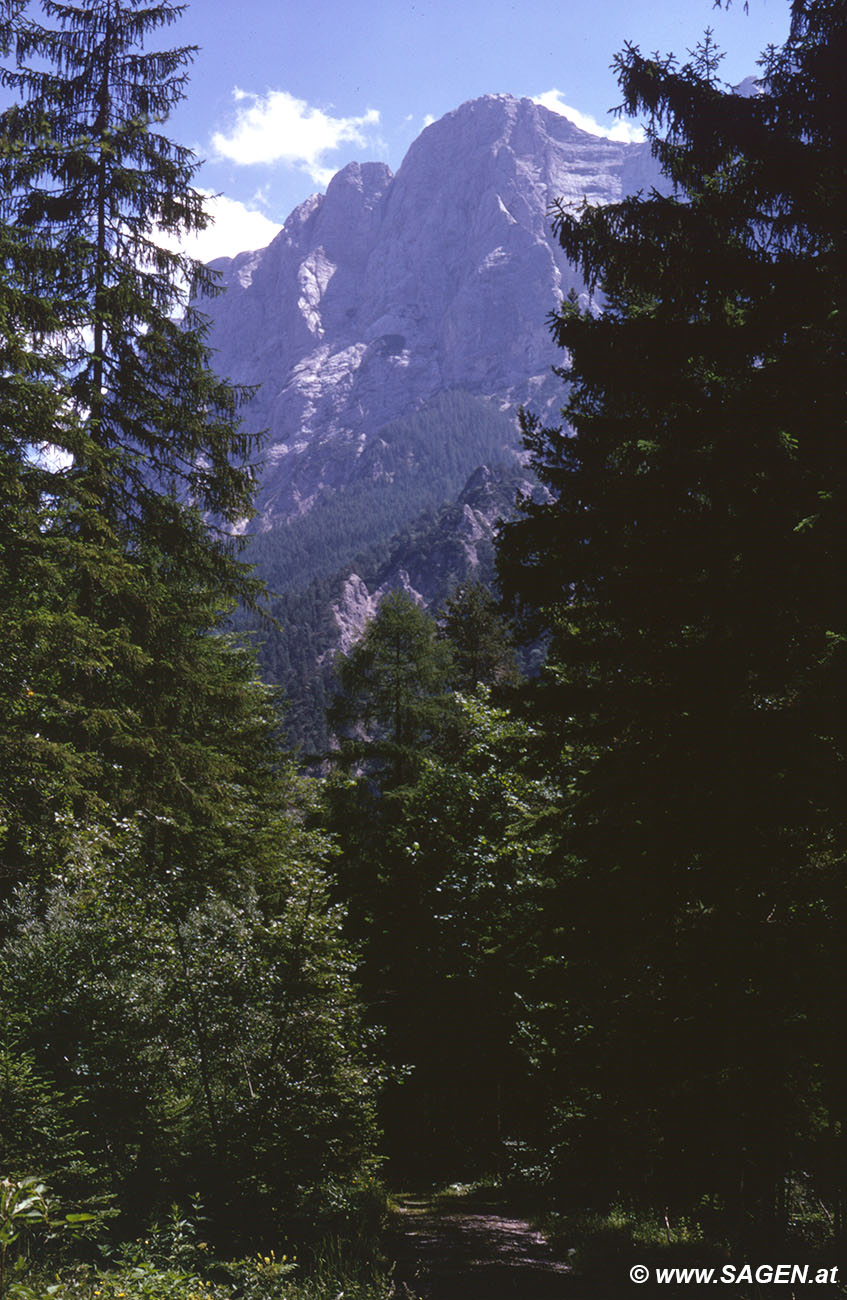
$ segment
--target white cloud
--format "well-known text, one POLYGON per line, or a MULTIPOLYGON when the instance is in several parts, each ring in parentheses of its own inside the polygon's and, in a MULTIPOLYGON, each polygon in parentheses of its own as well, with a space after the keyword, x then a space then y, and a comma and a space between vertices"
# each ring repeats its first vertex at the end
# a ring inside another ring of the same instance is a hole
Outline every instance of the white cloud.
POLYGON ((423 120, 425 128, 433 124, 436 120, 435 116, 431 114, 426 114, 423 120))
POLYGON ((379 123, 380 113, 373 109, 358 117, 334 117, 285 91, 273 90, 261 95, 235 89, 234 96, 236 103, 235 120, 228 132, 216 132, 212 138, 212 146, 217 155, 241 165, 283 163, 306 171, 315 182, 325 186, 334 173, 334 169, 325 166, 325 157, 346 143, 368 145, 368 130, 379 123))
POLYGON ((594 118, 567 104, 562 97, 562 92, 555 88, 533 98, 535 102, 565 117, 578 127, 591 134, 626 143, 643 142, 646 137, 644 130, 641 126, 622 118, 614 119, 609 126, 600 125, 594 118))
POLYGON ((204 231, 182 236, 179 240, 172 237, 160 237, 159 241, 165 246, 185 253, 202 262, 208 262, 220 257, 230 257, 242 252, 266 247, 282 227, 272 221, 259 211, 225 195, 208 195, 205 208, 212 218, 212 222, 204 231))
POLYGON ((41 443, 28 448, 27 452, 30 462, 39 466, 50 473, 56 474, 70 467, 73 463, 74 459, 72 455, 63 449, 53 444, 41 443))

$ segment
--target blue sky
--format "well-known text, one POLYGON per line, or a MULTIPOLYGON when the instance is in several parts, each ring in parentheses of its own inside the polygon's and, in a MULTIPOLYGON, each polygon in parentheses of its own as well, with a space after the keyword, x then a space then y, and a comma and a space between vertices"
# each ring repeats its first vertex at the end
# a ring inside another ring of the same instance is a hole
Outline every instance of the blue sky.
POLYGON ((213 202, 217 225, 194 250, 204 259, 266 244, 295 205, 325 185, 330 175, 353 159, 386 161, 395 171, 411 142, 426 124, 467 100, 490 91, 525 95, 584 114, 580 124, 605 131, 615 127, 607 112, 620 98, 610 61, 628 39, 647 51, 673 52, 684 58, 710 25, 726 54, 721 73, 732 84, 753 73, 760 50, 784 39, 788 28, 788 0, 749 0, 749 13, 738 0, 725 12, 706 0, 193 0, 181 21, 160 40, 199 45, 186 100, 172 116, 169 133, 205 159, 198 184, 221 196, 213 202))

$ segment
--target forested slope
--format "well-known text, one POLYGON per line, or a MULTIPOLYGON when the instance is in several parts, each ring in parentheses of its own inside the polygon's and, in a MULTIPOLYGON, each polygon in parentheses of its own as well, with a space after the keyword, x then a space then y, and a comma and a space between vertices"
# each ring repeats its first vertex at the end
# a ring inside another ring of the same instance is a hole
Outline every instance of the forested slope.
POLYGON ((371 548, 384 548, 397 533, 411 526, 427 511, 436 511, 456 497, 478 465, 515 462, 520 441, 515 417, 489 402, 459 390, 441 393, 403 418, 382 426, 366 443, 348 483, 321 492, 307 512, 250 537, 246 554, 275 596, 303 588, 315 578, 324 578, 347 567, 356 556, 371 548))
MULTIPOLYGON (((462 582, 472 579, 492 586, 495 581, 494 549, 498 523, 514 514, 516 494, 532 486, 525 472, 515 464, 498 468, 479 467, 453 502, 412 515, 398 531, 380 536, 379 517, 362 521, 356 512, 357 534, 379 538, 357 551, 346 543, 355 524, 345 515, 337 549, 324 551, 347 563, 312 579, 308 584, 272 595, 264 612, 252 616, 242 609, 233 622, 255 642, 264 679, 280 687, 284 697, 284 726, 287 739, 304 757, 322 754, 330 742, 325 713, 334 693, 333 655, 359 637, 387 591, 409 590, 435 613, 462 582)), ((273 571, 276 556, 288 557, 287 537, 298 532, 296 523, 252 541, 246 553, 265 557, 258 569, 273 571)), ((304 519, 304 531, 310 534, 317 521, 335 518, 347 496, 343 491, 304 519)), ((396 500, 418 503, 420 497, 401 482, 396 500)), ((370 498, 369 487, 358 501, 370 498)))

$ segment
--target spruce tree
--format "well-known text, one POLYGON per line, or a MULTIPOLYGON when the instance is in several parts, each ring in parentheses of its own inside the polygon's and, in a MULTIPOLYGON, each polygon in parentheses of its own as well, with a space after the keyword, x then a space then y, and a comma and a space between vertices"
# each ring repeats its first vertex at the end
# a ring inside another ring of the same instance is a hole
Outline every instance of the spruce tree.
POLYGON ((514 685, 518 677, 513 646, 508 628, 500 615, 495 597, 483 583, 470 581, 460 585, 444 605, 441 635, 451 649, 453 661, 453 678, 457 689, 473 691, 480 685, 495 686, 514 685))
POLYGON ((842 947, 844 827, 845 468, 844 349, 845 56, 847 20, 843 4, 793 0, 788 41, 764 55, 757 94, 745 98, 719 83, 720 58, 709 35, 684 67, 628 47, 618 61, 626 111, 650 114, 654 151, 676 187, 675 196, 641 195, 602 209, 558 209, 555 225, 563 247, 603 295, 600 313, 565 303, 554 325, 570 387, 561 428, 525 418, 527 440, 553 501, 525 506, 523 519, 507 529, 500 565, 504 586, 555 631, 551 668, 541 710, 548 736, 548 759, 567 800, 558 858, 566 966, 551 974, 547 1003, 562 1007, 557 1030, 544 1018, 552 1062, 571 1095, 560 1151, 574 1186, 585 1180, 598 1197, 626 1193, 692 1205, 706 1192, 726 1209, 763 1220, 784 1213, 789 1172, 832 1164, 817 1136, 843 1124, 843 1067, 834 1048, 844 989, 842 947))
POLYGON ((266 754, 270 714, 248 659, 210 631, 234 599, 250 600, 258 589, 238 558, 232 528, 251 512, 254 441, 239 428, 241 393, 213 374, 197 297, 215 288, 204 266, 162 247, 163 236, 202 228, 207 220, 193 179, 194 156, 162 135, 158 126, 182 93, 192 49, 150 50, 150 35, 176 21, 184 6, 124 0, 42 1, 43 23, 15 4, 4 11, 16 58, 1 80, 18 101, 0 118, 0 232, 3 242, 4 443, 7 454, 3 506, 4 664, 5 837, 7 870, 14 877, 43 833, 56 845, 56 826, 83 817, 166 814, 189 823, 200 815, 216 818, 228 785, 253 784, 251 747, 266 754))

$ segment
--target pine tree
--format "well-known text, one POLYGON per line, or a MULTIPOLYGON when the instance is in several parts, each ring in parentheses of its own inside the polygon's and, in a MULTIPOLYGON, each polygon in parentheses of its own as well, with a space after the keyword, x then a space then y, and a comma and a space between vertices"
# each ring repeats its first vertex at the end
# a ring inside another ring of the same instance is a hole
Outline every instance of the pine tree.
POLYGON ((652 115, 654 151, 676 186, 676 196, 641 195, 609 208, 556 212, 561 245, 604 296, 599 315, 565 304, 554 326, 571 388, 560 429, 525 419, 526 438, 554 501, 525 507, 524 518, 508 530, 500 564, 504 585, 555 629, 551 675, 543 702, 551 762, 567 799, 559 858, 568 969, 551 980, 550 998, 564 1007, 552 1056, 580 1099, 569 1111, 568 1141, 594 1172, 595 1194, 630 1192, 693 1204, 704 1191, 758 1219, 784 1211, 786 1178, 799 1161, 814 1168, 817 1126, 843 1123, 843 1070, 832 1047, 844 984, 838 925, 845 909, 838 873, 844 854, 845 441, 843 387, 845 128, 843 67, 847 22, 844 4, 794 0, 788 42, 764 55, 758 93, 747 99, 720 85, 719 56, 708 36, 684 67, 628 47, 618 61, 626 111, 652 115))
POLYGON ((240 430, 237 413, 243 394, 214 376, 205 342, 206 324, 193 299, 214 287, 206 268, 161 246, 163 237, 206 225, 190 152, 164 138, 157 126, 181 95, 192 49, 148 51, 148 34, 176 21, 184 6, 125 0, 43 1, 44 25, 16 4, 6 6, 7 35, 14 38, 16 63, 2 71, 2 83, 18 100, 0 119, 4 420, 6 463, 3 505, 4 666, 5 846, 7 870, 14 876, 45 834, 55 853, 57 820, 162 812, 187 820, 215 811, 228 784, 252 781, 249 748, 267 734, 271 716, 248 659, 208 632, 235 598, 252 600, 258 588, 238 560, 231 527, 251 512, 254 440, 240 430))

